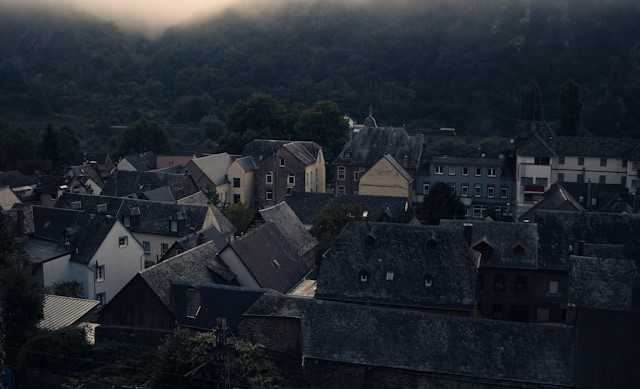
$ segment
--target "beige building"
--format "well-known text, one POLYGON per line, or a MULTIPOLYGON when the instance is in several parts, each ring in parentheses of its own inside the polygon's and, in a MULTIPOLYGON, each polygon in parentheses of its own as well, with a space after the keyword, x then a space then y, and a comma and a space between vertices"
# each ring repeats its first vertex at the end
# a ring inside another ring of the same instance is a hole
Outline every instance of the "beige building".
POLYGON ((227 174, 229 182, 229 201, 234 204, 239 203, 249 206, 253 205, 254 199, 254 186, 255 172, 257 169, 256 163, 252 157, 248 156, 235 159, 229 168, 227 174))
POLYGON ((400 165, 394 157, 389 154, 385 154, 382 158, 369 169, 360 179, 358 193, 361 195, 399 197, 411 199, 412 195, 412 187, 413 179, 409 173, 400 165))

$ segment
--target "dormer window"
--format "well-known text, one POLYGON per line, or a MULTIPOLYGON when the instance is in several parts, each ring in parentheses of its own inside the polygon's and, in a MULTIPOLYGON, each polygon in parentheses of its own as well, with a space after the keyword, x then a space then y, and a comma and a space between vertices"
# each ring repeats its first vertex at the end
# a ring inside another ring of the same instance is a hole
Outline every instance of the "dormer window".
POLYGON ((131 217, 128 215, 124 215, 123 218, 123 223, 125 227, 130 227, 131 225, 131 217))
POLYGON ((424 284, 425 288, 429 288, 432 287, 433 283, 433 279, 431 275, 429 274, 427 274, 424 278, 424 284))
POLYGON ((279 166, 282 168, 286 167, 285 166, 285 160, 284 158, 280 158, 279 162, 279 166))
POLYGON ((483 240, 475 245, 473 249, 481 254, 481 261, 483 262, 489 260, 490 257, 493 249, 491 245, 487 242, 483 240))
POLYGON ((363 283, 367 283, 369 279, 369 275, 367 271, 362 270, 359 275, 360 282, 363 283))
POLYGON ((393 281, 394 279, 394 272, 392 271, 387 271, 386 274, 386 281, 393 281))
POLYGON ((103 204, 98 204, 96 208, 97 208, 97 213, 106 213, 107 211, 107 204, 105 203, 101 203, 103 204))

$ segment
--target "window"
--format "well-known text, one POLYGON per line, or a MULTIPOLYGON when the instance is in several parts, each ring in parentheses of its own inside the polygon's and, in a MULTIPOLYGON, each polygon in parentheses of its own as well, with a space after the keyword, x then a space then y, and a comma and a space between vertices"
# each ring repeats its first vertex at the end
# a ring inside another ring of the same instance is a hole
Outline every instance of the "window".
POLYGON ((106 213, 107 211, 107 204, 105 203, 101 203, 103 204, 98 204, 96 208, 97 208, 97 213, 106 213))
POLYGON ((506 289, 506 279, 504 275, 496 275, 494 279, 494 291, 499 292, 504 292, 506 289))
POLYGON ((151 245, 149 241, 143 241, 142 244, 144 253, 147 254, 149 254, 151 251, 151 245))
POLYGON ((122 236, 124 237, 119 237, 118 243, 119 241, 119 247, 122 248, 127 247, 128 245, 128 237, 126 236, 122 236))
POLYGON ((434 171, 436 175, 440 175, 444 174, 444 167, 442 166, 435 166, 435 170, 434 171))
POLYGON ((500 206, 496 206, 495 209, 495 215, 498 216, 502 216, 503 212, 502 207, 500 206))
POLYGON ((285 160, 284 158, 280 158, 279 162, 279 166, 282 168, 285 167, 285 160))
POLYGON ((425 183, 424 185, 423 183, 423 193, 424 195, 428 195, 430 192, 430 185, 429 183, 425 183))
POLYGON ((462 170, 462 175, 464 176, 468 176, 469 174, 469 168, 467 167, 463 167, 462 170))
POLYGON ((606 182, 606 176, 604 175, 600 175, 599 178, 599 183, 601 184, 605 184, 606 182))
POLYGON ((584 174, 577 174, 577 182, 580 183, 584 183, 584 174))
POLYGON ((482 206, 473 206, 473 217, 479 218, 482 217, 483 213, 483 209, 482 206))
POLYGON ((233 187, 236 188, 240 188, 241 186, 241 179, 239 178, 233 178, 233 187))
POLYGON ((482 195, 482 185, 480 184, 476 184, 474 187, 474 196, 477 197, 481 197, 482 195))
POLYGON ((482 168, 475 168, 475 176, 482 176, 482 168))
POLYGON ((279 269, 281 265, 280 264, 278 260, 277 259, 273 259, 275 260, 272 260, 272 264, 274 268, 279 269))
POLYGON ((558 164, 563 165, 565 164, 565 157, 563 156, 559 156, 558 159, 558 164))
POLYGON ((291 173, 288 177, 287 183, 289 187, 295 186, 296 180, 296 179, 295 175, 291 175, 291 173))
POLYGON ((454 167, 449 167, 448 170, 450 176, 455 176, 456 174, 456 168, 454 167))
POLYGON ((387 271, 386 274, 386 281, 393 281, 394 279, 394 272, 392 271, 387 271))
POLYGON ((507 199, 509 196, 509 192, 508 187, 504 186, 502 186, 500 190, 501 192, 500 196, 501 196, 502 199, 507 199))
POLYGON ((583 166, 584 164, 584 157, 578 157, 578 164, 579 166, 583 166))
POLYGON ((272 184, 273 182, 273 173, 271 172, 267 172, 265 176, 265 180, 266 184, 272 184))
POLYGON ((353 178, 354 182, 358 182, 360 178, 361 172, 359 171, 354 171, 353 174, 353 178))
POLYGON ((95 274, 95 278, 97 282, 103 282, 105 279, 105 265, 98 265, 96 268, 95 274))
POLYGON ((198 315, 201 310, 201 299, 200 292, 196 289, 190 288, 185 291, 186 309, 185 316, 189 318, 195 319, 198 315))
POLYGON ((162 242, 161 245, 161 254, 163 255, 167 252, 169 248, 169 244, 165 242, 162 242))
POLYGON ((341 185, 340 184, 337 188, 337 194, 344 194, 346 193, 345 186, 341 185))
POLYGON ((537 308, 536 318, 538 322, 549 322, 550 312, 549 308, 543 308, 539 307, 541 308, 537 308))
POLYGON ((429 274, 427 274, 424 278, 424 284, 425 288, 429 288, 433 286, 433 279, 431 275, 429 274))
POLYGON ((365 283, 368 282, 369 277, 368 272, 363 270, 363 271, 360 272, 359 277, 361 283, 365 283))
POLYGON ((81 209, 82 205, 81 201, 72 201, 71 204, 71 209, 77 210, 81 209))
POLYGON ((171 220, 170 223, 170 231, 173 232, 178 232, 178 221, 176 220, 171 220))
POLYGON ((449 186, 449 191, 450 189, 451 193, 456 194, 457 188, 455 183, 451 183, 447 186, 449 186))
POLYGON ((489 198, 493 199, 495 196, 495 187, 491 185, 490 184, 487 188, 487 194, 488 198, 489 198))
POLYGON ((558 176, 557 181, 560 182, 564 182, 565 178, 565 177, 564 173, 558 173, 558 176))
POLYGON ((525 176, 521 177, 521 181, 522 185, 533 185, 533 178, 531 177, 523 177, 525 176))
POLYGON ((340 181, 344 181, 346 178, 346 168, 343 166, 339 166, 337 169, 337 179, 340 181))
POLYGON ((461 184, 461 196, 468 196, 469 194, 469 184, 461 184))
POLYGON ((240 203, 241 201, 241 195, 239 194, 233 194, 233 203, 236 204, 240 203))
POLYGON ((268 201, 273 200, 273 192, 271 191, 266 191, 265 194, 265 199, 268 201))
POLYGON ((549 282, 549 286, 548 293, 551 294, 558 294, 559 292, 559 282, 557 281, 551 281, 549 282))
POLYGON ((607 158, 600 158, 600 166, 602 167, 606 167, 607 165, 607 158))
POLYGON ((486 174, 490 177, 495 177, 497 176, 496 169, 494 168, 488 168, 488 174, 486 174))
POLYGON ((106 302, 106 293, 102 292, 104 293, 97 293, 96 296, 96 300, 99 301, 100 305, 104 305, 106 302))

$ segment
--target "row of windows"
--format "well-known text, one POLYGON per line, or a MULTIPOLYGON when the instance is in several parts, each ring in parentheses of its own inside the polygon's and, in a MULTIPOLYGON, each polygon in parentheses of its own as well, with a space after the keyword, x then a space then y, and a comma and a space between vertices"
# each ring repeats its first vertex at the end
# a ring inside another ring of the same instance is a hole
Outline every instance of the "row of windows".
MULTIPOLYGON (((458 184, 454 183, 449 183, 448 186, 452 192, 461 196, 462 197, 482 197, 484 184, 476 184, 472 185, 465 183, 459 185, 459 192, 458 189, 458 184)), ((509 199, 510 195, 510 191, 508 186, 502 186, 499 188, 500 194, 495 193, 497 189, 495 185, 490 184, 486 186, 486 198, 494 198, 509 199)), ((430 194, 431 184, 426 182, 423 186, 423 191, 424 195, 430 194)))
MULTIPOLYGON (((600 158, 600 166, 605 168, 608 164, 608 159, 606 158, 600 158)), ((577 164, 582 167, 585 163, 585 161, 584 157, 578 157, 577 160, 577 164)), ((566 163, 565 158, 565 156, 559 156, 558 159, 558 163, 559 165, 563 165, 566 163)), ((628 165, 628 161, 623 159, 622 163, 622 167, 626 168, 628 165)))
MULTIPOLYGON (((370 275, 368 271, 362 270, 359 274, 359 279, 361 283, 368 283, 370 279, 370 275)), ((433 286, 433 278, 430 274, 426 274, 423 279, 423 284, 425 288, 429 288, 433 286)), ((385 275, 385 281, 391 282, 395 280, 395 273, 392 271, 387 271, 385 275)))
MULTIPOLYGON (((493 291, 498 292, 508 292, 508 278, 504 275, 496 275, 493 279, 493 291)), ((512 290, 518 292, 525 292, 529 289, 527 276, 517 276, 513 282, 512 290)), ((555 280, 548 281, 547 290, 547 294, 554 295, 559 295, 559 281, 555 280)), ((478 276, 478 286, 479 290, 484 290, 485 287, 483 274, 478 276)))
MULTIPOLYGON (((273 191, 271 190, 266 190, 265 193, 265 199, 266 201, 270 201, 274 199, 273 191)), ((291 196, 293 194, 294 190, 294 188, 292 187, 287 187, 286 194, 287 196, 291 196)), ((239 203, 240 199, 238 196, 238 201, 239 203)), ((234 202, 235 200, 235 194, 234 196, 234 202)))
MULTIPOLYGON (((337 180, 340 181, 345 181, 346 179, 346 167, 340 165, 337 169, 337 180)), ((357 170, 353 172, 353 181, 357 183, 360 179, 365 170, 364 168, 358 168, 357 170)))
MULTIPOLYGON (((468 217, 481 218, 489 216, 490 211, 491 209, 487 207, 480 205, 473 205, 475 206, 465 208, 465 216, 468 217)), ((510 207, 496 206, 493 208, 494 212, 494 216, 506 216, 511 215, 511 212, 509 208, 510 207)))
MULTIPOLYGON (((584 183, 585 181, 585 175, 583 174, 577 174, 576 177, 576 182, 580 183, 584 183)), ((599 175, 598 183, 601 184, 606 184, 607 182, 607 176, 605 175, 599 175)), ((558 179, 557 177, 558 182, 563 182, 567 179, 565 173, 558 173, 558 179)), ((620 184, 626 186, 627 182, 627 177, 625 176, 621 176, 620 179, 620 184)))
MULTIPOLYGON (((273 172, 267 172, 265 175, 265 183, 270 185, 273 184, 273 172)), ((296 180, 296 179, 295 175, 289 174, 287 180, 287 185, 290 186, 295 186, 296 180)), ((238 180, 238 186, 236 187, 239 187, 239 182, 238 180)))
MULTIPOLYGON (((440 165, 435 165, 433 173, 436 175, 444 175, 445 173, 451 176, 460 175, 465 176, 469 176, 471 169, 468 167, 463 167, 459 168, 452 166, 447 167, 440 165)), ((475 176, 478 177, 483 176, 486 169, 486 176, 491 177, 497 177, 497 168, 485 168, 477 167, 473 169, 473 171, 475 176)))

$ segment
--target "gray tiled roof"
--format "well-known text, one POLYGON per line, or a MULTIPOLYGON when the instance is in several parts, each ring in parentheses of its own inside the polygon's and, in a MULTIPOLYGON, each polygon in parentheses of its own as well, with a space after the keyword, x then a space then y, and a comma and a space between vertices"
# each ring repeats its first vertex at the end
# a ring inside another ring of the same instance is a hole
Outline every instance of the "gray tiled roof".
POLYGON ((510 138, 502 137, 484 137, 437 135, 425 136, 424 142, 423 159, 434 158, 446 156, 452 158, 458 158, 469 159, 473 158, 483 160, 497 160, 501 155, 505 158, 513 154, 515 148, 510 138))
POLYGON ((466 224, 471 226, 472 232, 471 247, 486 244, 491 248, 488 258, 482 258, 481 266, 508 268, 538 268, 538 247, 539 241, 537 225, 533 223, 518 223, 487 221, 440 220, 441 225, 451 225, 461 229, 466 224))
POLYGON ((99 301, 45 294, 43 301, 43 319, 38 323, 38 327, 46 330, 53 331, 68 327, 75 324, 99 305, 99 301))
POLYGON ((518 149, 518 154, 525 156, 550 157, 555 155, 566 156, 574 156, 604 158, 617 158, 633 160, 639 160, 640 144, 637 139, 621 138, 597 137, 554 136, 543 138, 535 133, 527 142, 518 149))
POLYGON ((147 152, 127 155, 122 158, 125 159, 138 171, 146 171, 155 169, 157 166, 157 159, 155 153, 149 151, 147 152))
POLYGON ((309 272, 310 268, 297 253, 297 248, 280 231, 273 223, 268 222, 249 232, 237 240, 233 241, 230 245, 256 280, 261 287, 273 289, 282 292, 287 292, 293 287, 309 272))
POLYGON ((558 183, 554 183, 544 194, 544 198, 519 217, 519 220, 524 221, 533 221, 537 212, 545 210, 550 211, 576 211, 581 212, 585 210, 585 209, 564 186, 564 184, 558 183))
POLYGON ((258 169, 258 167, 255 161, 252 156, 248 156, 244 157, 238 158, 234 161, 236 162, 246 171, 253 171, 258 169))
MULTIPOLYGON (((122 197, 132 195, 136 195, 140 197, 146 192, 161 188, 169 188, 172 196, 168 201, 174 201, 191 195, 199 191, 191 177, 184 174, 173 174, 160 172, 126 171, 117 171, 105 181, 105 185, 101 194, 107 196, 118 196, 122 197)), ((151 201, 156 199, 149 198, 151 201)))
POLYGON ((173 311, 173 306, 171 302, 171 285, 178 283, 185 283, 193 285, 204 285, 212 283, 229 284, 235 284, 235 277, 226 266, 217 259, 218 250, 214 243, 210 241, 146 269, 138 273, 142 278, 166 306, 173 311))
POLYGON ((517 386, 528 383, 573 386, 575 381, 575 328, 565 325, 509 322, 386 308, 265 294, 246 312, 245 317, 262 316, 297 318, 301 319, 303 359, 318 359, 365 366, 395 368, 425 373, 452 374, 465 381, 471 378, 500 383, 508 382, 517 386))
MULTIPOLYGON (((633 298, 640 298, 640 295, 633 296, 634 288, 640 287, 640 272, 634 260, 571 256, 570 260, 571 266, 569 288, 569 302, 579 307, 597 308, 611 310, 629 310, 634 306, 633 298)), ((638 306, 640 306, 640 302, 635 302, 638 306)))
POLYGON ((308 141, 293 141, 279 140, 257 139, 248 143, 244 148, 242 154, 244 155, 253 157, 255 163, 259 164, 262 160, 273 156, 282 146, 302 163, 302 164, 307 165, 314 163, 316 160, 321 148, 317 143, 308 141))
POLYGON ((465 241, 462 228, 454 225, 430 226, 419 226, 403 224, 357 222, 347 225, 337 238, 320 266, 316 296, 323 298, 339 299, 347 301, 361 301, 373 303, 428 307, 447 309, 467 309, 472 307, 475 301, 475 288, 477 273, 476 257, 468 247, 465 241), (366 272, 366 282, 361 281, 361 273, 366 272), (393 273, 393 280, 388 280, 389 271, 393 273))
POLYGON ((298 257, 302 256, 317 246, 318 242, 305 228, 300 220, 286 202, 282 202, 259 211, 262 218, 267 222, 274 224, 290 243, 296 247, 298 257))

